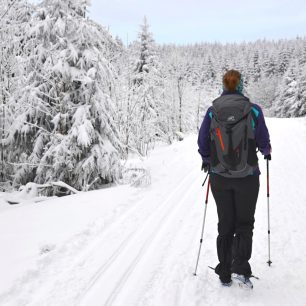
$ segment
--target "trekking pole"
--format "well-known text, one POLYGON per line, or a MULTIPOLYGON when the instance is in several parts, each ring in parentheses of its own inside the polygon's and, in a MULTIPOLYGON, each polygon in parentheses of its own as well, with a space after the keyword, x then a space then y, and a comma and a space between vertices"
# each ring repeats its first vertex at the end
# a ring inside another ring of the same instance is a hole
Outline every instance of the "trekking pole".
MULTIPOLYGON (((199 248, 198 253, 196 264, 194 275, 196 276, 197 269, 200 255, 202 244, 203 240, 204 230, 206 215, 208 200, 209 191, 210 183, 210 179, 208 179, 207 189, 206 196, 205 205, 203 221, 202 226, 202 230, 201 235, 199 248)), ((210 173, 208 173, 205 179, 204 184, 206 180, 209 174, 210 173)))
POLYGON ((268 260, 267 262, 270 267, 272 263, 270 256, 270 209, 269 200, 270 196, 269 185, 269 159, 267 159, 267 203, 268 221, 268 260))

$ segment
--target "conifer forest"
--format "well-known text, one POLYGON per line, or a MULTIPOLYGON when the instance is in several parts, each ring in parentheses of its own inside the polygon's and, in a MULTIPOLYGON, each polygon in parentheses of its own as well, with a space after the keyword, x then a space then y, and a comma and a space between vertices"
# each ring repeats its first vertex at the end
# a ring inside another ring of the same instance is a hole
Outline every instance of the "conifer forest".
POLYGON ((104 185, 120 181, 126 160, 131 156, 146 157, 157 143, 170 144, 184 135, 198 130, 207 108, 222 90, 222 75, 228 69, 237 69, 242 72, 246 94, 255 102, 262 106, 267 116, 284 117, 301 117, 306 115, 306 37, 226 44, 216 43, 201 43, 189 45, 157 44, 150 29, 149 20, 144 18, 136 41, 124 42, 117 37, 113 37, 104 26, 91 20, 88 15, 89 1, 85 0, 64 1, 44 0, 35 5, 25 0, 0 0, 1 11, 0 22, 0 135, 1 139, 0 190, 5 191, 15 189, 29 182, 43 184, 53 181, 62 181, 76 189, 84 191, 98 189, 104 185))

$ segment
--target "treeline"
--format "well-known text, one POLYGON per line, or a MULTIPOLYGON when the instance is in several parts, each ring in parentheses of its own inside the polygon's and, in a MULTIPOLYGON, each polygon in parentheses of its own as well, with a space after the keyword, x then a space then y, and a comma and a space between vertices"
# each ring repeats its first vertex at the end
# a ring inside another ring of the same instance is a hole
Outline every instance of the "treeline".
POLYGON ((222 88, 222 76, 226 70, 234 68, 242 72, 245 86, 246 92, 254 101, 260 103, 264 108, 269 109, 272 116, 287 117, 306 116, 306 88, 305 84, 306 76, 306 39, 297 37, 296 39, 271 41, 261 40, 254 42, 235 44, 210 44, 206 43, 200 44, 181 46, 170 45, 160 47, 160 50, 164 53, 163 60, 165 64, 175 54, 180 60, 178 61, 185 63, 185 71, 189 71, 189 77, 192 85, 197 85, 205 91, 209 91, 216 86, 220 89, 222 88))
POLYGON ((304 38, 276 41, 258 41, 254 43, 232 44, 201 44, 181 46, 171 45, 156 45, 145 18, 140 30, 138 40, 125 46, 119 38, 114 38, 100 25, 88 18, 88 0, 45 0, 34 6, 26 1, 0 0, 3 13, 0 17, 0 118, 1 151, 0 184, 3 191, 30 182, 42 183, 61 180, 79 190, 91 190, 116 181, 121 177, 123 161, 131 154, 146 156, 158 141, 170 143, 184 133, 195 131, 199 128, 206 108, 222 90, 222 74, 229 68, 239 69, 243 73, 247 94, 277 116, 304 116, 306 112, 305 92, 306 88, 306 42, 304 38))

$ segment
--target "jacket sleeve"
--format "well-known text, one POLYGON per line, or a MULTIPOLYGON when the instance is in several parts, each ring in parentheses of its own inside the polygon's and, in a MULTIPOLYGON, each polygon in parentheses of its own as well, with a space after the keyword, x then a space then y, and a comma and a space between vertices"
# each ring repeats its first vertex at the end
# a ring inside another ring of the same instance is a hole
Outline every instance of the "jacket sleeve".
POLYGON ((256 144, 258 148, 263 155, 267 155, 271 153, 271 148, 269 132, 265 122, 264 116, 262 110, 258 105, 253 105, 254 109, 258 112, 257 115, 257 124, 255 132, 256 144))
POLYGON ((204 162, 209 162, 210 158, 210 134, 211 114, 211 108, 208 108, 203 121, 200 128, 198 138, 198 151, 200 154, 204 162))

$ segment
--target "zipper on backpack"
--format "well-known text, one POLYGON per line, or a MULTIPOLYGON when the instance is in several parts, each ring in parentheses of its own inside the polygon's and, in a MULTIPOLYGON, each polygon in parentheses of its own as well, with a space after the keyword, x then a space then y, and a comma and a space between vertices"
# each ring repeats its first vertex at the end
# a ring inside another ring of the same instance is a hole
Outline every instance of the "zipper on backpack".
POLYGON ((225 149, 224 144, 222 137, 220 128, 216 128, 216 135, 218 136, 222 151, 226 150, 225 149))
POLYGON ((244 142, 244 150, 247 150, 247 125, 245 125, 245 129, 244 142))

